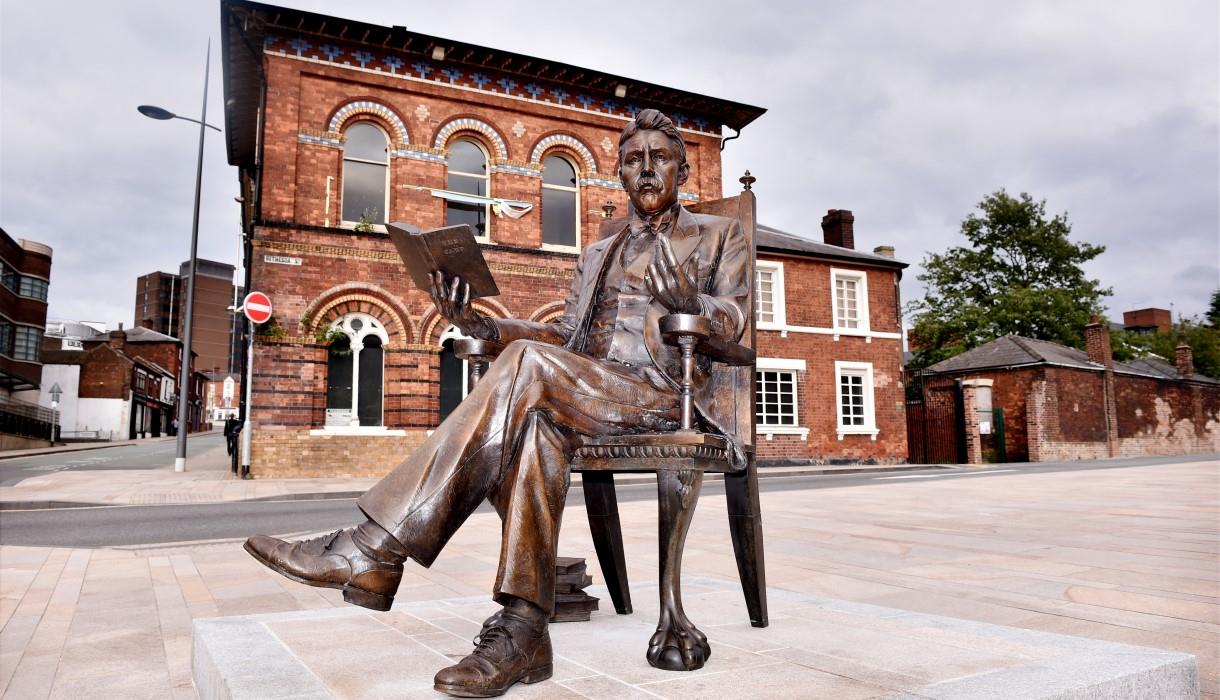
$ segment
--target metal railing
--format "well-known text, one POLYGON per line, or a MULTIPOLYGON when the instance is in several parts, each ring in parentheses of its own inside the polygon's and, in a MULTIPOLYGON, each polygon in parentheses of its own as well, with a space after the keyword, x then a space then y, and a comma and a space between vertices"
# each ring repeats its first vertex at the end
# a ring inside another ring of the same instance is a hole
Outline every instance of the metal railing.
POLYGON ((59 411, 9 397, 0 397, 0 433, 50 440, 57 438, 59 411))

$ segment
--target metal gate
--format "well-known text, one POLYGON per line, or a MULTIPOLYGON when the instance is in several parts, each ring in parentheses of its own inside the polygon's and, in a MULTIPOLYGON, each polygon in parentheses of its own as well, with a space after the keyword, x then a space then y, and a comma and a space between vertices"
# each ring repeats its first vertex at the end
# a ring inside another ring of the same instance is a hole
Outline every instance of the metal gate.
POLYGON ((906 405, 908 448, 908 461, 915 464, 953 464, 965 462, 963 439, 959 439, 959 413, 954 403, 926 403, 922 401, 909 401, 906 405))

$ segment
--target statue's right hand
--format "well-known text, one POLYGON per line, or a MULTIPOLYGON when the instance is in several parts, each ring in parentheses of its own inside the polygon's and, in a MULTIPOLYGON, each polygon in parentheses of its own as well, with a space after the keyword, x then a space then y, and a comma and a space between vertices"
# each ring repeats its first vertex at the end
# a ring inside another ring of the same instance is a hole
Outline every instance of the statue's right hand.
POLYGON ((486 340, 495 340, 496 333, 489 319, 470 304, 470 285, 457 275, 447 280, 441 271, 437 270, 430 275, 432 283, 430 294, 439 314, 466 335, 486 340))

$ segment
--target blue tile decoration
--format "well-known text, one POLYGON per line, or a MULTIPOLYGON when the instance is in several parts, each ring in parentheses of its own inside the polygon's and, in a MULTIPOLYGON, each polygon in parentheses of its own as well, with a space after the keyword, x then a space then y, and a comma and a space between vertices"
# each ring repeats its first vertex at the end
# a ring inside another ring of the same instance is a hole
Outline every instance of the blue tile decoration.
POLYGON ((417 72, 420 78, 427 78, 428 74, 434 70, 430 64, 427 61, 421 60, 412 64, 412 68, 417 72))
POLYGON ((583 143, 573 136, 565 134, 552 134, 542 139, 535 145, 530 157, 530 164, 536 166, 541 170, 541 159, 545 152, 550 148, 557 145, 563 146, 573 151, 579 155, 585 166, 585 174, 594 176, 598 173, 596 162, 592 153, 583 143))
POLYGON ((433 147, 438 150, 444 150, 450 138, 454 133, 464 130, 474 131, 484 136, 492 142, 496 150, 496 157, 503 159, 508 159, 507 147, 502 137, 488 124, 480 120, 469 118, 459 118, 446 123, 437 134, 433 147))
POLYGON ((620 190, 624 189, 620 181, 613 179, 602 177, 591 177, 587 178, 579 178, 580 187, 593 186, 620 190))
POLYGON ((298 142, 337 148, 342 148, 342 142, 337 137, 323 136, 301 133, 298 136, 298 142))
POLYGON ((295 50, 298 57, 303 56, 304 52, 310 48, 311 48, 311 44, 301 37, 297 37, 289 41, 289 45, 295 50))
POLYGON ((410 144, 408 132, 403 121, 388 106, 369 100, 360 100, 346 104, 337 111, 331 119, 328 125, 327 131, 333 133, 340 133, 344 124, 350 117, 359 114, 374 114, 389 123, 395 131, 395 141, 405 144, 410 144))
MULTIPOLYGON (((530 81, 522 87, 512 76, 491 68, 465 75, 458 65, 428 60, 416 54, 380 47, 367 47, 355 42, 336 41, 314 46, 306 36, 285 36, 269 33, 263 40, 263 50, 271 54, 366 70, 386 71, 401 78, 447 84, 458 88, 521 99, 544 100, 567 109, 580 109, 602 113, 621 118, 632 118, 641 106, 633 102, 624 104, 609 98, 602 99, 583 94, 573 95, 561 86, 542 80, 530 81), (402 71, 409 63, 411 71, 402 71)), ((719 136, 720 122, 703 115, 680 114, 667 112, 679 127, 685 130, 719 136)))
POLYGON ((505 163, 496 163, 491 166, 490 172, 501 172, 541 178, 542 174, 541 170, 530 167, 505 163))

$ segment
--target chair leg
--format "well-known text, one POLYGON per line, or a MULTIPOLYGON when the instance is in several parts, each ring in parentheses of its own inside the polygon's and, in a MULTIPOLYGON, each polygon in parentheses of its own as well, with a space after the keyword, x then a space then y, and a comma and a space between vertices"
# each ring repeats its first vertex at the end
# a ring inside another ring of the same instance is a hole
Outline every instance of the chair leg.
POLYGON ((710 655, 710 649, 705 636, 685 615, 681 597, 681 566, 684 544, 702 485, 703 473, 696 470, 679 472, 660 469, 657 474, 659 498, 660 612, 657 629, 650 640, 647 658, 652 666, 667 670, 684 671, 695 670, 702 667, 710 655))
POLYGON ((612 472, 590 471, 581 473, 586 510, 596 554, 615 609, 618 614, 632 614, 632 605, 625 564, 625 555, 613 476, 612 472))
POLYGON ((769 623, 767 605, 762 521, 759 500, 757 468, 752 459, 745 473, 725 475, 725 483, 730 531, 740 578, 752 627, 767 627, 769 623))

